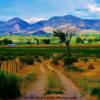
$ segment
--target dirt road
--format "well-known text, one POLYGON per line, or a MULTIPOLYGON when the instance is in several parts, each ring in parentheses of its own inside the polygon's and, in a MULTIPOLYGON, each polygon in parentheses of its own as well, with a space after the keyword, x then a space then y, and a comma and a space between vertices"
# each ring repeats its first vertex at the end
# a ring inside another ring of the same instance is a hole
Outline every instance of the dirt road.
MULTIPOLYGON (((79 91, 77 87, 64 73, 58 69, 54 68, 50 63, 51 62, 45 61, 41 63, 39 68, 40 68, 41 73, 38 79, 34 84, 34 88, 33 90, 29 90, 26 95, 26 97, 25 95, 26 100, 43 100, 39 98, 37 99, 38 98, 32 99, 35 97, 40 97, 44 96, 44 92, 45 94, 48 86, 48 70, 55 72, 57 76, 61 82, 64 88, 63 92, 64 90, 64 96, 69 97, 69 98, 73 97, 75 99, 59 99, 62 100, 83 100, 81 97, 80 91, 79 91)), ((53 99, 56 100, 60 100, 58 99, 53 99)), ((48 100, 47 98, 46 100, 48 100)))
POLYGON ((47 86, 47 74, 46 70, 43 66, 43 64, 40 64, 40 69, 41 73, 38 80, 34 83, 34 90, 29 90, 25 97, 27 100, 28 98, 31 99, 29 98, 39 97, 43 96, 46 90, 47 86))
POLYGON ((54 68, 48 63, 47 66, 48 68, 56 73, 59 78, 59 79, 61 82, 64 88, 64 94, 69 97, 75 97, 76 99, 77 100, 82 100, 81 97, 80 93, 78 89, 72 81, 68 78, 59 70, 54 68))

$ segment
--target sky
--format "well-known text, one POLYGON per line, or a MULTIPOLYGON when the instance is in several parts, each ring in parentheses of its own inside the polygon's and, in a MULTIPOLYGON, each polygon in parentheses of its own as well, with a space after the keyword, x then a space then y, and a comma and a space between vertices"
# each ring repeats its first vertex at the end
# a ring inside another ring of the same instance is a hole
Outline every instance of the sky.
POLYGON ((7 20, 12 18, 15 17, 23 18, 25 20, 29 22, 34 22, 42 20, 48 19, 54 16, 60 16, 69 15, 73 15, 81 18, 88 19, 100 19, 100 0, 0 0, 0 20, 7 20))

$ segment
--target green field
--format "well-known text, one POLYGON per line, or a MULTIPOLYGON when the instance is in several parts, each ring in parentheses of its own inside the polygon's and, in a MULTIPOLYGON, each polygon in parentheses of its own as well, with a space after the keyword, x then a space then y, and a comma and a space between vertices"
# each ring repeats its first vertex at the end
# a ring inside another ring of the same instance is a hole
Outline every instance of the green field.
MULTIPOLYGON (((18 56, 21 55, 27 55, 25 56, 30 55, 48 55, 54 53, 62 53, 63 51, 63 53, 67 51, 68 50, 64 47, 34 47, 32 48, 0 48, 0 55, 5 55, 3 56, 9 55, 9 56, 13 55, 11 56, 18 55, 18 56)), ((88 47, 90 46, 86 47, 77 46, 75 47, 71 47, 71 51, 73 55, 78 55, 82 56, 80 55, 85 56, 83 55, 88 56, 98 56, 99 58, 100 54, 98 52, 100 51, 100 47, 94 47, 96 46, 92 47, 88 47)))
MULTIPOLYGON (((59 38, 53 36, 49 37, 37 36, 30 36, 32 35, 28 36, 24 36, 10 35, 6 35, 4 36, 0 36, 0 40, 6 39, 11 40, 11 41, 19 46, 29 46, 33 44, 37 44, 36 38, 37 39, 38 39, 40 44, 45 44, 43 41, 43 40, 48 39, 50 40, 50 44, 62 44, 59 42, 59 38)), ((97 34, 87 33, 89 34, 80 34, 76 36, 73 36, 72 41, 71 39, 71 44, 100 44, 100 34, 99 33, 97 34), (80 40, 77 40, 77 38, 80 38, 80 40)), ((0 42, 0 45, 4 45, 5 44, 1 44, 0 42)))

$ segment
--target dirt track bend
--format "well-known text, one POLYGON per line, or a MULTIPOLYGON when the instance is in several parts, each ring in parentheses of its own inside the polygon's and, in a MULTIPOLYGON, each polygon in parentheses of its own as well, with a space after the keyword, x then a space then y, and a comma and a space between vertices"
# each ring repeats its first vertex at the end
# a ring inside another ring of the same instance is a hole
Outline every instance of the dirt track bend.
MULTIPOLYGON (((47 87, 48 78, 47 75, 48 77, 47 73, 47 69, 48 69, 56 73, 57 76, 61 82, 64 88, 64 95, 67 97, 75 97, 77 98, 73 100, 83 100, 81 97, 80 93, 78 89, 70 79, 65 76, 67 75, 63 75, 65 74, 58 69, 56 69, 52 66, 51 65, 49 61, 44 61, 44 62, 40 64, 40 68, 41 74, 39 77, 39 78, 34 84, 34 90, 32 90, 28 91, 28 92, 25 97, 39 97, 43 96, 46 91, 47 87)), ((31 100, 29 99, 27 98, 27 100, 31 100)), ((71 99, 67 99, 65 100, 69 100, 71 99)))
POLYGON ((33 84, 36 84, 34 86, 34 90, 28 92, 26 96, 25 95, 26 99, 28 97, 37 97, 35 96, 39 97, 43 96, 46 90, 47 86, 47 73, 44 67, 43 68, 43 64, 40 64, 40 68, 41 74, 38 80, 39 81, 37 81, 33 84))
POLYGON ((49 64, 51 63, 47 63, 47 67, 51 70, 55 72, 59 78, 59 79, 63 85, 64 89, 64 94, 68 97, 74 97, 78 98, 74 100, 82 100, 81 95, 78 89, 70 79, 65 76, 67 75, 64 75, 61 71, 54 68, 49 64))

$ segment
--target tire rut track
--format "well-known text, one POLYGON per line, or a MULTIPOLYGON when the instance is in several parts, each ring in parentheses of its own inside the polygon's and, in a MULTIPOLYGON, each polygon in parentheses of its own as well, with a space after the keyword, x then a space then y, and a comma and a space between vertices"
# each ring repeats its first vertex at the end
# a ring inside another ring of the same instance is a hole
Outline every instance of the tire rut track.
POLYGON ((78 89, 70 79, 65 76, 67 75, 65 75, 60 71, 54 68, 48 63, 47 64, 48 69, 49 69, 55 72, 59 78, 59 79, 61 82, 64 88, 64 94, 69 97, 74 97, 77 98, 73 100, 82 100, 81 95, 78 89))
POLYGON ((47 72, 43 65, 43 63, 40 64, 40 69, 41 73, 38 80, 34 83, 34 89, 30 91, 29 91, 25 97, 25 98, 32 97, 42 97, 44 94, 46 90, 47 86, 47 72))

